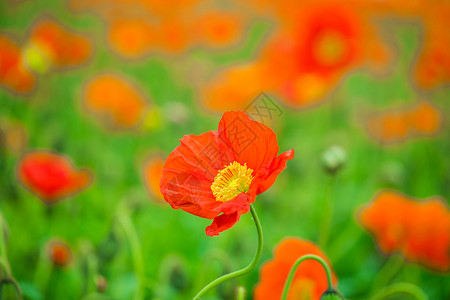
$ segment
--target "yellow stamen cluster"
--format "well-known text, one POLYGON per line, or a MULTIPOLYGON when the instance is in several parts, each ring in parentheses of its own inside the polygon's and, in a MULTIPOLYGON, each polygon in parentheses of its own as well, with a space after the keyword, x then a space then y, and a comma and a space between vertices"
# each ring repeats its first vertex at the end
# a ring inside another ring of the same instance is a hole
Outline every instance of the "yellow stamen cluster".
POLYGON ((246 193, 249 189, 251 183, 254 177, 252 176, 253 170, 247 167, 246 164, 242 165, 235 161, 226 166, 223 170, 222 168, 215 177, 213 182, 211 186, 211 189, 217 201, 225 202, 231 200, 241 193, 246 193))

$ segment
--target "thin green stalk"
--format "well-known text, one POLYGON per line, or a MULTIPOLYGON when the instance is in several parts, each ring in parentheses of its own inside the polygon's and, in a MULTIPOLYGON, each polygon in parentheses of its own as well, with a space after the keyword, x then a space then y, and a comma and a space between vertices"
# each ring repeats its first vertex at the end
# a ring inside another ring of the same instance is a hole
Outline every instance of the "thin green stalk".
POLYGON ((139 287, 136 289, 134 299, 138 300, 143 299, 143 285, 145 280, 144 275, 143 263, 143 259, 140 242, 137 234, 133 224, 128 216, 124 213, 118 213, 117 219, 121 225, 128 240, 130 245, 133 260, 134 270, 138 276, 139 282, 139 287))
POLYGON ((44 295, 47 288, 47 285, 53 269, 53 264, 49 264, 47 257, 46 249, 42 248, 39 254, 39 255, 35 273, 34 278, 34 285, 40 288, 41 291, 44 295))
POLYGON ((392 255, 378 273, 373 282, 371 293, 370 295, 374 295, 376 291, 383 287, 387 286, 389 283, 400 270, 404 263, 404 258, 399 255, 392 255))
POLYGON ((336 179, 336 173, 330 177, 324 193, 323 206, 322 215, 322 219, 319 236, 318 240, 318 244, 323 248, 325 248, 329 236, 331 225, 332 216, 333 210, 333 201, 331 196, 334 188, 334 184, 336 179))
POLYGON ((426 294, 419 288, 417 286, 410 283, 396 283, 384 288, 369 300, 379 300, 384 299, 389 296, 393 294, 402 293, 406 293, 411 295, 418 300, 428 300, 428 298, 426 294))
POLYGON ((253 259, 246 267, 240 270, 230 273, 224 275, 214 280, 207 285, 194 296, 193 300, 199 300, 201 296, 214 287, 221 283, 236 277, 242 276, 252 271, 257 265, 260 259, 262 253, 263 243, 263 235, 261 225, 259 219, 253 206, 250 204, 250 211, 252 215, 257 230, 258 238, 258 245, 257 250, 253 259))
POLYGON ((242 286, 239 286, 237 289, 237 300, 245 300, 246 293, 246 289, 242 286))
POLYGON ((5 224, 3 217, 3 216, 0 212, 0 235, 1 233, 0 240, 0 257, 2 257, 6 262, 7 260, 6 244, 4 232, 5 224))
POLYGON ((5 237, 4 233, 5 223, 2 215, 0 213, 0 260, 0 264, 5 272, 8 278, 12 277, 11 273, 11 269, 7 258, 7 254, 5 237))
POLYGON ((2 257, 0 257, 0 264, 2 268, 5 272, 6 273, 6 277, 11 277, 11 270, 8 262, 2 257))
POLYGON ((289 289, 293 279, 298 266, 304 261, 310 259, 316 260, 318 262, 322 265, 326 272, 327 279, 328 285, 328 290, 333 290, 331 271, 327 263, 323 259, 318 256, 314 255, 304 255, 297 260, 292 267, 285 284, 281 300, 286 300, 288 295, 289 289))

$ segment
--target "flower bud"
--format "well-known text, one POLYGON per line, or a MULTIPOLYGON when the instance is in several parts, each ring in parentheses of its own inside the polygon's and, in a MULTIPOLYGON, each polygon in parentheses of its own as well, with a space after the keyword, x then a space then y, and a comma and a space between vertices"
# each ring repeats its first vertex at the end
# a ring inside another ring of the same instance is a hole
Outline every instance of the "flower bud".
POLYGON ((53 240, 48 243, 47 250, 48 256, 54 265, 60 267, 64 267, 68 265, 72 260, 72 252, 70 248, 65 242, 58 240, 53 240))
POLYGON ((320 300, 345 300, 345 299, 338 291, 334 290, 328 290, 321 296, 320 300))
POLYGON ((96 284, 97 291, 101 293, 105 292, 108 286, 108 282, 107 280, 104 276, 100 275, 98 275, 95 280, 96 284))
POLYGON ((328 173, 333 174, 337 173, 344 165, 346 162, 347 158, 347 154, 345 150, 341 147, 336 145, 331 147, 324 152, 322 156, 322 162, 325 169, 328 173))

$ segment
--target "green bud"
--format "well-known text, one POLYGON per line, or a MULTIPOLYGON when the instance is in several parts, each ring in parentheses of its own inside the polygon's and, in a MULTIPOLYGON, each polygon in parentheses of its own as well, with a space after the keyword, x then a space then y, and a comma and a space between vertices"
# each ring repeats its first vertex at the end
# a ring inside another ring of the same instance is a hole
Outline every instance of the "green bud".
POLYGON ((342 168, 346 162, 347 158, 347 156, 346 152, 342 147, 338 146, 332 146, 323 153, 322 158, 322 162, 324 166, 325 170, 331 174, 334 174, 342 168))
POLYGON ((328 290, 321 296, 320 300, 345 300, 345 299, 338 291, 334 290, 328 290))

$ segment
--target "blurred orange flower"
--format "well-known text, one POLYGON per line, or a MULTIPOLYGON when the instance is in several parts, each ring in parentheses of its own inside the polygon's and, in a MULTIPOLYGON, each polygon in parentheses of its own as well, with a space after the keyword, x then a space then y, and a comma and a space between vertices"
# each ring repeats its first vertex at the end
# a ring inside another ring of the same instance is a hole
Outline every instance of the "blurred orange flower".
POLYGON ((151 155, 147 160, 144 165, 143 170, 143 179, 146 186, 152 198, 158 202, 164 201, 164 199, 160 189, 159 185, 161 181, 165 159, 162 154, 158 154, 154 155, 151 155))
POLYGON ((61 69, 73 67, 87 61, 92 54, 93 50, 92 42, 86 37, 63 26, 54 20, 48 18, 39 20, 32 28, 29 39, 29 47, 36 47, 46 61, 47 59, 55 69, 61 69))
MULTIPOLYGON (((331 268, 330 262, 321 249, 311 242, 297 238, 288 238, 284 240, 275 248, 273 260, 267 262, 261 267, 260 280, 254 290, 254 300, 267 300, 280 299, 289 273, 295 263, 300 257, 310 254, 316 255, 323 258, 331 268)), ((289 300, 300 299, 304 299, 319 300, 322 294, 327 290, 328 286, 326 272, 318 261, 310 260, 306 260, 299 265, 292 282, 287 299, 289 300)), ((332 269, 332 281, 335 286, 337 283, 337 279, 332 269)))
POLYGON ((244 113, 240 112, 226 112, 221 120, 217 131, 210 131, 197 136, 193 135, 186 135, 180 140, 181 144, 171 152, 165 163, 160 188, 165 200, 175 209, 182 209, 187 212, 203 218, 213 219, 213 223, 206 228, 206 234, 210 237, 230 228, 239 220, 241 215, 248 212, 257 195, 262 193, 272 186, 278 175, 286 166, 286 162, 294 157, 294 149, 290 150, 278 155, 279 149, 275 133, 271 129, 260 123, 252 120, 244 113))
POLYGON ((88 81, 84 89, 84 106, 88 112, 104 120, 105 123, 114 129, 131 129, 139 124, 143 119, 148 108, 148 104, 146 99, 137 87, 122 77, 114 74, 104 73, 96 76, 88 81))
POLYGON ((113 21, 109 29, 108 40, 113 49, 121 56, 131 58, 138 58, 146 55, 149 50, 149 48, 155 41, 155 35, 156 33, 152 26, 146 20, 134 19, 119 19, 113 21))
POLYGON ((417 0, 413 1, 405 0, 397 0, 395 1, 367 1, 374 15, 380 16, 384 15, 390 18, 394 15, 398 18, 406 16, 410 19, 417 21, 421 25, 420 39, 421 43, 416 60, 417 60, 413 66, 413 76, 420 88, 431 89, 441 84, 450 82, 450 53, 447 48, 450 43, 450 35, 447 29, 450 25, 450 3, 447 1, 441 1, 417 0))
POLYGON ((431 136, 437 134, 441 129, 443 122, 443 117, 441 112, 427 101, 421 100, 412 106, 404 108, 375 114, 364 119, 367 130, 370 136, 383 143, 392 143, 404 141, 406 139, 421 136, 431 136))
POLYGON ((54 265, 60 267, 64 267, 68 265, 72 260, 72 252, 70 248, 65 242, 58 240, 53 240, 48 243, 47 249, 49 258, 53 263, 54 265))
POLYGON ((442 1, 438 4, 429 5, 429 1, 426 1, 427 13, 424 22, 425 32, 423 49, 418 58, 417 64, 414 71, 417 82, 421 87, 429 89, 433 88, 442 83, 448 83, 450 80, 450 52, 448 49, 450 42, 450 35, 447 29, 450 27, 450 2, 442 1))
POLYGON ((34 151, 25 154, 20 160, 17 167, 17 175, 20 182, 28 189, 42 200, 45 204, 52 204, 56 201, 65 197, 78 193, 88 187, 92 180, 92 174, 85 170, 78 170, 74 168, 69 158, 59 154, 46 151, 34 151))
POLYGON ((114 2, 101 0, 93 1, 77 0, 70 3, 75 10, 86 10, 94 11, 102 16, 106 21, 108 28, 108 40, 113 50, 123 57, 133 59, 141 58, 151 53, 174 54, 178 55, 196 46, 203 46, 219 48, 235 45, 243 34, 244 18, 238 9, 225 11, 215 8, 215 4, 204 6, 204 1, 192 0, 177 1, 171 5, 167 5, 167 1, 153 0, 115 1, 114 2))
POLYGON ((262 48, 261 53, 255 61, 242 65, 233 66, 216 76, 207 86, 207 91, 201 96, 208 109, 214 110, 244 108, 261 90, 274 95, 293 108, 305 108, 324 101, 326 96, 349 71, 359 67, 368 67, 372 69, 379 69, 386 65, 389 58, 388 52, 379 39, 374 25, 367 20, 368 12, 360 2, 352 1, 350 6, 348 2, 333 0, 325 1, 290 1, 273 4, 275 13, 272 17, 278 18, 274 32, 262 48), (239 89, 235 84, 238 80, 233 77, 234 73, 239 73, 239 89), (226 94, 236 93, 238 98, 226 98, 226 94), (240 89, 246 91, 251 89, 251 97, 249 92, 239 94, 240 89), (249 69, 253 72, 241 73, 241 69, 249 69), (221 102, 210 95, 220 95, 221 102))
POLYGON ((361 223, 369 232, 373 234, 378 244, 383 252, 390 254, 394 252, 399 252, 408 260, 419 263, 429 268, 441 271, 448 271, 450 268, 450 211, 441 199, 430 199, 420 202, 395 191, 381 191, 374 199, 372 203, 363 208, 359 215, 359 219, 361 223))
POLYGON ((27 68, 22 56, 22 52, 18 44, 7 36, 0 33, 0 85, 5 87, 16 93, 29 93, 33 89, 36 80, 34 76, 27 68))

